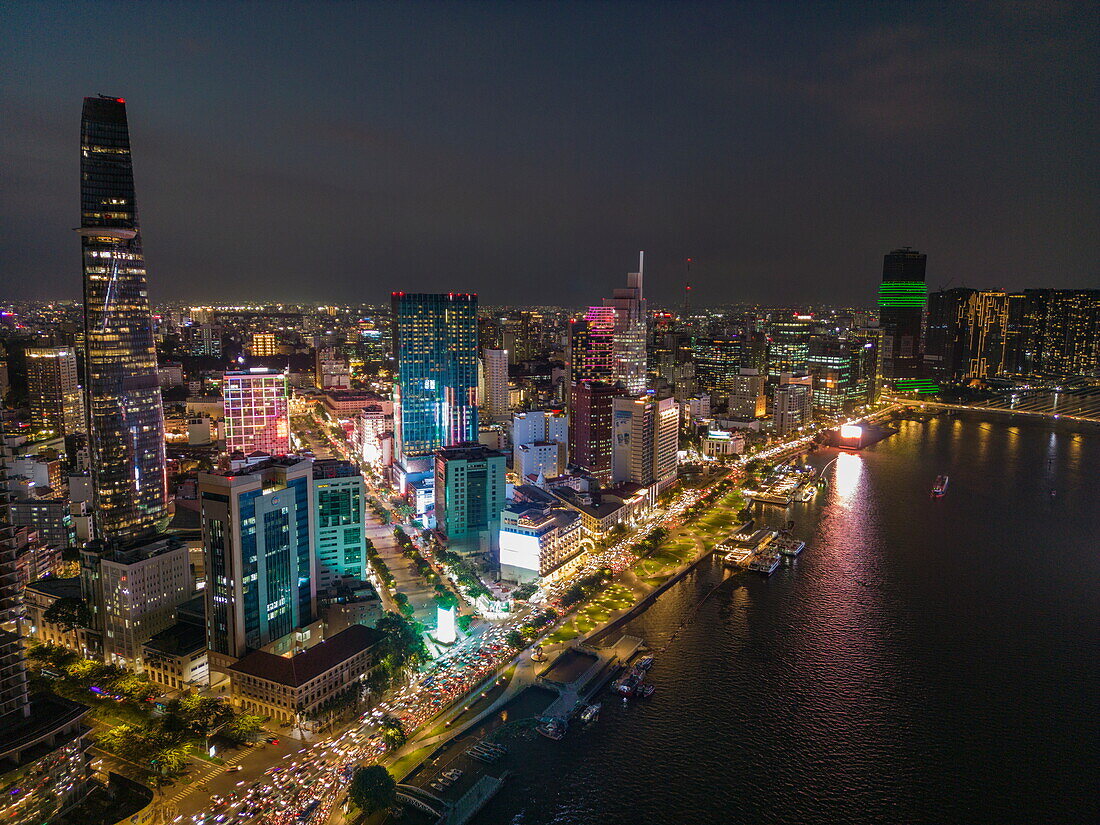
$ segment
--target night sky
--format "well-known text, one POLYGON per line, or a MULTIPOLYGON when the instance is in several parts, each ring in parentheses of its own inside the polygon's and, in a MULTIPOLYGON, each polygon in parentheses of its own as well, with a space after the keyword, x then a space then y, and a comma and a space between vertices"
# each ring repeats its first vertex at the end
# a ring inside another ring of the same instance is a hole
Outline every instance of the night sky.
POLYGON ((689 255, 696 304, 739 301, 873 304, 884 251, 909 244, 927 253, 930 287, 1099 286, 1100 171, 1098 102, 1100 3, 999 3, 489 4, 4 3, 0 18, 0 298, 79 298, 79 121, 82 96, 103 93, 127 98, 151 298, 157 299, 376 301, 392 291, 477 291, 485 303, 588 304, 610 293, 646 249, 649 298, 679 303, 689 255))

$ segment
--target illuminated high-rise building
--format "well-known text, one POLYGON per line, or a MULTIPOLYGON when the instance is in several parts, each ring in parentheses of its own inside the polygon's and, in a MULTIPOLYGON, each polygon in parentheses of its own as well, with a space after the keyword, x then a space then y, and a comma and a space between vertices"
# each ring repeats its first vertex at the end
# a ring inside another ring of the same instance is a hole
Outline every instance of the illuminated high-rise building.
POLYGON ((1100 290, 1043 290, 1044 311, 1040 361, 1043 372, 1063 375, 1075 375, 1095 377, 1100 375, 1100 290))
POLYGON ((627 287, 613 290, 613 297, 604 299, 604 307, 615 310, 614 349, 614 381, 622 384, 629 394, 637 394, 645 391, 647 378, 647 303, 643 291, 643 267, 644 257, 640 252, 638 272, 627 274, 627 287))
POLYGON ((86 427, 83 391, 80 385, 75 351, 69 347, 27 348, 26 353, 27 381, 32 423, 36 428, 52 430, 59 435, 70 435, 86 432, 86 427))
POLYGON ((882 280, 879 296, 880 326, 883 330, 883 377, 888 380, 920 377, 922 373, 923 355, 921 332, 923 311, 926 303, 927 289, 925 280, 927 256, 908 247, 895 250, 884 256, 882 280))
POLYGON ((698 386, 701 390, 719 398, 727 397, 734 390, 734 382, 742 364, 743 354, 743 342, 740 337, 733 336, 722 338, 699 338, 694 341, 692 349, 698 386))
POLYGON ((569 425, 569 451, 570 463, 583 469, 605 484, 611 483, 613 436, 612 423, 614 397, 621 395, 621 389, 605 382, 585 380, 573 385, 569 425))
POLYGON ((509 419, 509 369, 509 351, 501 349, 484 349, 482 355, 484 396, 482 402, 486 422, 499 423, 509 419))
POLYGON ((106 539, 135 537, 154 530, 167 519, 164 421, 133 177, 125 101, 119 97, 84 98, 81 128, 81 239, 83 258, 85 365, 90 447, 96 521, 99 537, 106 539))
POLYGON ((616 311, 609 307, 589 307, 584 317, 572 323, 570 332, 569 365, 569 381, 574 384, 586 380, 614 383, 616 378, 615 333, 617 321, 616 311))
POLYGON ((199 473, 198 485, 207 586, 204 590, 210 671, 220 673, 248 651, 263 648, 312 623, 317 609, 316 517, 312 461, 288 456, 259 462, 228 473, 199 473))
POLYGON ((644 395, 640 397, 614 398, 613 403, 613 440, 611 481, 615 483, 628 482, 645 487, 654 487, 658 493, 676 480, 678 465, 679 407, 673 398, 656 399, 644 395))
POLYGON ((279 354, 279 349, 274 332, 259 332, 252 335, 251 350, 252 357, 271 357, 279 354))
POLYGON ((434 471, 435 514, 437 529, 453 552, 484 557, 495 562, 498 548, 501 513, 505 500, 506 455, 475 442, 442 448, 435 454, 434 471))
MULTIPOLYGON (((393 349, 397 362, 397 374, 394 387, 395 436, 398 459, 429 457, 441 447, 478 440, 478 413, 476 403, 478 380, 478 350, 477 295, 464 293, 420 294, 397 292, 393 294, 393 349)), ((424 469, 430 471, 430 460, 424 469)))
POLYGON ((806 370, 812 329, 812 317, 807 315, 794 315, 774 321, 770 326, 770 333, 768 345, 767 368, 769 379, 774 383, 778 380, 782 373, 806 370))
POLYGON ((224 421, 226 448, 229 453, 240 451, 246 455, 260 450, 274 456, 290 453, 287 376, 275 369, 253 368, 246 371, 233 371, 224 373, 223 394, 224 421))

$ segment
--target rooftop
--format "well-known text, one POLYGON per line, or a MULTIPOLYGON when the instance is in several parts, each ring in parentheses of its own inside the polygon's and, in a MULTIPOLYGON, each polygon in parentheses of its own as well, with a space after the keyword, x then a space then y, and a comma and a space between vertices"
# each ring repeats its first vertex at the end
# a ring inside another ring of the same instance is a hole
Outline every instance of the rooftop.
POLYGON ((183 622, 178 622, 161 632, 156 634, 143 644, 144 647, 172 656, 197 652, 206 647, 206 633, 204 627, 194 624, 183 622))
POLYGON ((56 598, 81 598, 81 588, 79 576, 62 578, 46 578, 37 580, 26 585, 26 589, 35 591, 56 598))
POLYGON ((228 669, 232 672, 249 675, 291 687, 299 687, 381 641, 383 635, 378 631, 362 625, 355 624, 307 650, 292 657, 283 657, 257 650, 246 655, 228 669))

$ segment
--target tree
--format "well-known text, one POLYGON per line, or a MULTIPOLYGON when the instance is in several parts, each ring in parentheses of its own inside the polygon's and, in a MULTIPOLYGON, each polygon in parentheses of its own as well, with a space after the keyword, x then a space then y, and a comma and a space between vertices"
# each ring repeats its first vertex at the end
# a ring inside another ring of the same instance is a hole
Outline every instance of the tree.
POLYGON ((221 730, 221 735, 236 743, 252 742, 259 736, 264 719, 263 717, 251 714, 239 713, 221 730))
POLYGON ((377 765, 365 767, 357 767, 352 777, 349 794, 351 800, 364 814, 368 815, 391 806, 396 801, 396 783, 393 777, 384 766, 377 765))
POLYGON ((508 644, 517 649, 521 649, 526 646, 526 642, 522 634, 519 630, 512 630, 506 635, 505 639, 508 644))
POLYGON ((388 751, 393 751, 404 745, 407 740, 407 736, 400 720, 397 717, 387 716, 380 723, 380 732, 384 743, 388 751))
POLYGON ((86 602, 82 599, 70 597, 64 597, 57 600, 43 612, 43 621, 58 625, 68 633, 79 627, 87 627, 91 621, 91 616, 86 602))

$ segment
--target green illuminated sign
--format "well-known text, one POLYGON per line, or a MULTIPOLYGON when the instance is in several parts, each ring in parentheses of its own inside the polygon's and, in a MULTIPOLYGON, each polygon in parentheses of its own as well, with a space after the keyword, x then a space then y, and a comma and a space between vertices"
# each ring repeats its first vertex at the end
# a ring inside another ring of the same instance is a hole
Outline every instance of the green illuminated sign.
POLYGON ((879 308, 921 308, 925 305, 927 293, 927 285, 923 282, 885 282, 880 285, 879 294, 879 308))
POLYGON ((929 379, 897 379, 894 383, 894 387, 896 391, 916 392, 922 394, 934 394, 940 392, 940 388, 938 384, 929 379))

